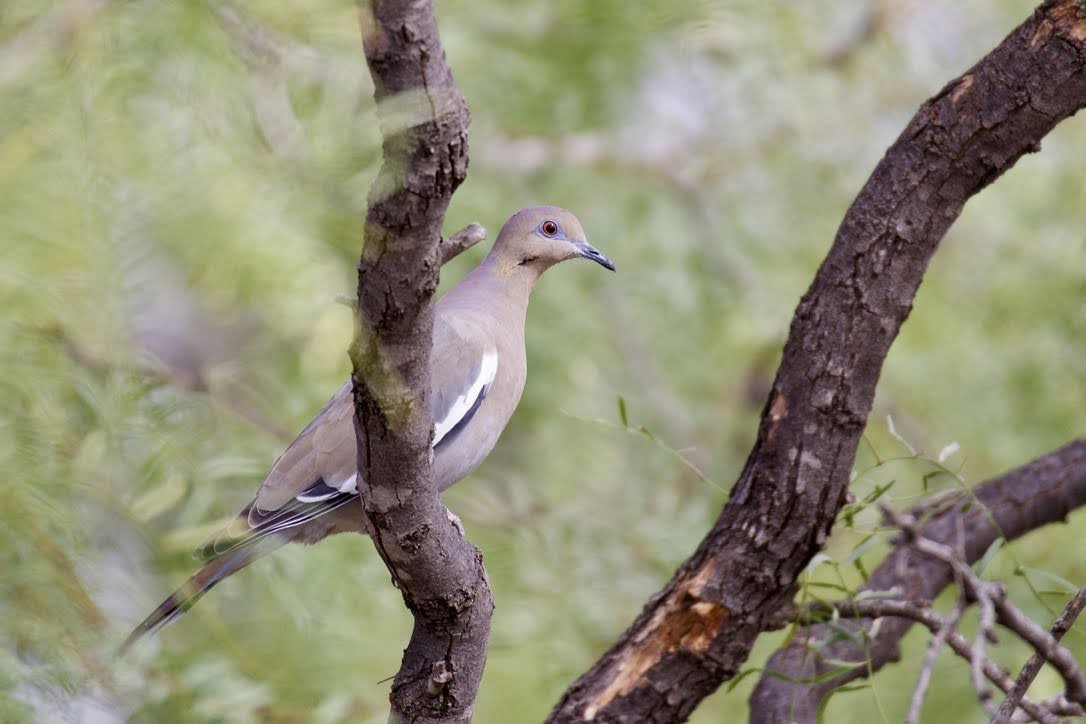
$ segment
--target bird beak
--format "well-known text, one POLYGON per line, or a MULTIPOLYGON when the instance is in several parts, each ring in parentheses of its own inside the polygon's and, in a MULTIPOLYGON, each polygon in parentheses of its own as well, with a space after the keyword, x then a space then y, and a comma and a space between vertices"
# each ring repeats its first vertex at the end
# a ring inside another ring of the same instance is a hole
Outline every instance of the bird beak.
POLYGON ((572 242, 578 255, 591 260, 599 264, 605 268, 613 272, 615 271, 615 267, 612 261, 593 246, 583 241, 572 242))

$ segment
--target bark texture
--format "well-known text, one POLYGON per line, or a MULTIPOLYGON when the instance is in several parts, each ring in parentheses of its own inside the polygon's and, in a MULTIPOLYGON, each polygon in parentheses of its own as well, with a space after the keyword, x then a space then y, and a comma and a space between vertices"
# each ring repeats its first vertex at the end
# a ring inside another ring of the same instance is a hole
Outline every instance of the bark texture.
POLYGON ((701 700, 738 671, 770 614, 792 599, 797 576, 826 539, 847 492, 848 474, 872 403, 882 363, 908 313, 926 267, 940 240, 969 198, 1004 173, 1022 154, 1037 150, 1044 135, 1086 103, 1086 10, 1075 0, 1048 1, 986 57, 924 104, 883 158, 845 216, 831 249, 796 311, 778 372, 763 412, 755 444, 728 501, 711 532, 608 652, 569 688, 550 715, 550 721, 674 721, 686 718, 701 700))
POLYGON ((358 280, 358 325, 351 351, 360 473, 365 481, 361 500, 372 530, 372 538, 414 618, 414 630, 390 693, 392 721, 469 721, 485 660, 493 602, 479 551, 463 538, 448 518, 431 476, 430 355, 433 321, 433 297, 445 252, 439 246, 441 224, 452 194, 466 176, 468 111, 447 66, 429 0, 376 0, 361 9, 363 46, 374 84, 383 139, 383 163, 369 197, 358 280))
MULTIPOLYGON (((962 493, 953 493, 923 504, 909 513, 918 520, 928 520, 921 530, 923 537, 950 546, 956 545, 960 519, 965 558, 971 563, 979 559, 997 538, 1014 539, 1044 525, 1064 520, 1069 512, 1086 504, 1086 439, 1080 439, 974 488, 975 501, 962 493), (962 504, 972 503, 967 511, 961 513, 962 504)), ((827 645, 817 653, 806 644, 830 638, 832 629, 821 625, 811 626, 798 633, 791 644, 775 652, 765 670, 792 678, 792 682, 764 673, 751 696, 751 722, 761 724, 815 723, 821 700, 838 687, 869 674, 900 658, 898 643, 915 622, 900 618, 885 618, 867 650, 846 640, 827 645), (816 684, 794 683, 825 674, 840 667, 829 660, 864 662, 854 669, 816 684)), ((905 545, 900 545, 881 563, 861 590, 884 591, 896 588, 902 592, 897 598, 912 601, 932 601, 954 580, 948 566, 905 545)), ((857 631, 871 629, 871 620, 842 621, 838 624, 857 631)))

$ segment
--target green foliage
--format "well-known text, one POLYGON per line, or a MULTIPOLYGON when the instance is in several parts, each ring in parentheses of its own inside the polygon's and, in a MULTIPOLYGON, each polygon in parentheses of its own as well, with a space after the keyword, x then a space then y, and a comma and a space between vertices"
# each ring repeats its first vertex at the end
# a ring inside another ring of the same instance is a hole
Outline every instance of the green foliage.
MULTIPOLYGON (((270 462, 347 375, 351 314, 333 298, 353 291, 365 198, 380 159, 380 139, 352 1, 239 4, 283 52, 279 64, 246 55, 213 3, 112 2, 57 34, 35 19, 79 4, 15 0, 0 4, 0 612, 0 721, 77 719, 95 706, 138 722, 384 721, 388 687, 411 621, 368 541, 341 537, 309 549, 285 549, 218 587, 180 622, 121 660, 113 653, 126 631, 195 567, 190 551, 248 500, 270 462)), ((445 496, 485 554, 498 605, 477 719, 484 722, 539 720, 561 692, 617 635, 710 527, 745 459, 792 311, 866 175, 919 103, 986 51, 1030 10, 1026 2, 879 3, 890 16, 840 58, 833 56, 860 28, 869 3, 449 1, 437 4, 448 56, 473 113, 471 174, 450 209, 448 232, 477 219, 494 234, 511 210, 533 203, 557 203, 576 210, 594 243, 617 261, 618 275, 570 264, 543 279, 529 313, 529 383, 517 416, 483 469, 445 496)), ((804 576, 803 596, 834 598, 854 589, 886 550, 875 502, 904 506, 937 489, 973 483, 1081 435, 1086 357, 1083 119, 1074 119, 970 205, 944 242, 886 367, 848 506, 822 558, 804 576), (918 453, 904 452, 883 421, 887 414, 918 453), (949 439, 961 450, 938 460, 949 439)), ((1069 552, 1081 549, 1082 515, 984 557, 985 576, 1005 578, 1028 613, 1045 622, 1086 570, 1069 552)), ((904 663, 829 701, 825 721, 899 720, 907 704, 924 640, 907 639, 904 663)), ((964 665, 943 661, 927 706, 953 720, 977 715, 964 665)), ((696 721, 739 720, 754 676, 705 702, 696 721)), ((445 288, 481 257, 478 248, 445 267, 445 288)), ((755 670, 785 633, 761 639, 749 665, 755 670)), ((1007 666, 1024 659, 1023 647, 1001 646, 1007 666)), ((1086 657, 1086 641, 1074 630, 1065 641, 1086 657)), ((1036 689, 1051 694, 1057 684, 1043 674, 1036 689)))

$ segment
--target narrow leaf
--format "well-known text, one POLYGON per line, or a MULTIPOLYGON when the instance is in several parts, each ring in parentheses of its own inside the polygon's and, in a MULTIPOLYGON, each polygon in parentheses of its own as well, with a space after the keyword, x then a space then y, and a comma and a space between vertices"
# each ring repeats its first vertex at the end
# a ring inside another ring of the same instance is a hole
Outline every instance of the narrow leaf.
POLYGON ((833 563, 833 559, 829 555, 820 552, 813 557, 804 569, 802 573, 809 573, 821 565, 828 563, 833 563))
POLYGON ((841 563, 843 565, 849 565, 854 563, 860 559, 863 555, 881 542, 880 538, 873 534, 869 535, 855 547, 852 550, 841 563))
POLYGON ((1053 573, 1039 569, 1028 567, 1023 567, 1023 574, 1034 574, 1054 583, 1061 589, 1068 593, 1077 594, 1080 588, 1067 580, 1053 573))
POLYGON ((996 555, 1005 543, 1005 538, 999 537, 994 540, 988 547, 983 555, 973 566, 974 570, 978 576, 982 575, 996 555))
POLYGON ((902 593, 900 588, 896 587, 886 590, 867 590, 859 592, 853 599, 858 602, 868 600, 891 599, 896 599, 901 597, 902 593))
POLYGON ((758 667, 752 667, 739 672, 728 684, 726 688, 726 692, 729 693, 733 691, 743 680, 752 674, 757 673, 762 671, 762 668, 758 667))

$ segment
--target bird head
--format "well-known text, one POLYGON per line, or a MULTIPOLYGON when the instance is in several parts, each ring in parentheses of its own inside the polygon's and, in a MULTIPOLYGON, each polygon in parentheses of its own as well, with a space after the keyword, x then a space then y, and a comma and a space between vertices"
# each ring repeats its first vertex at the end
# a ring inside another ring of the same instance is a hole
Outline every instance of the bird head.
POLYGON ((521 210, 509 219, 502 228, 495 242, 492 254, 498 257, 509 268, 527 271, 537 276, 551 266, 567 259, 578 258, 589 259, 612 271, 616 269, 611 260, 587 242, 585 233, 578 219, 570 211, 552 206, 537 206, 521 210))

